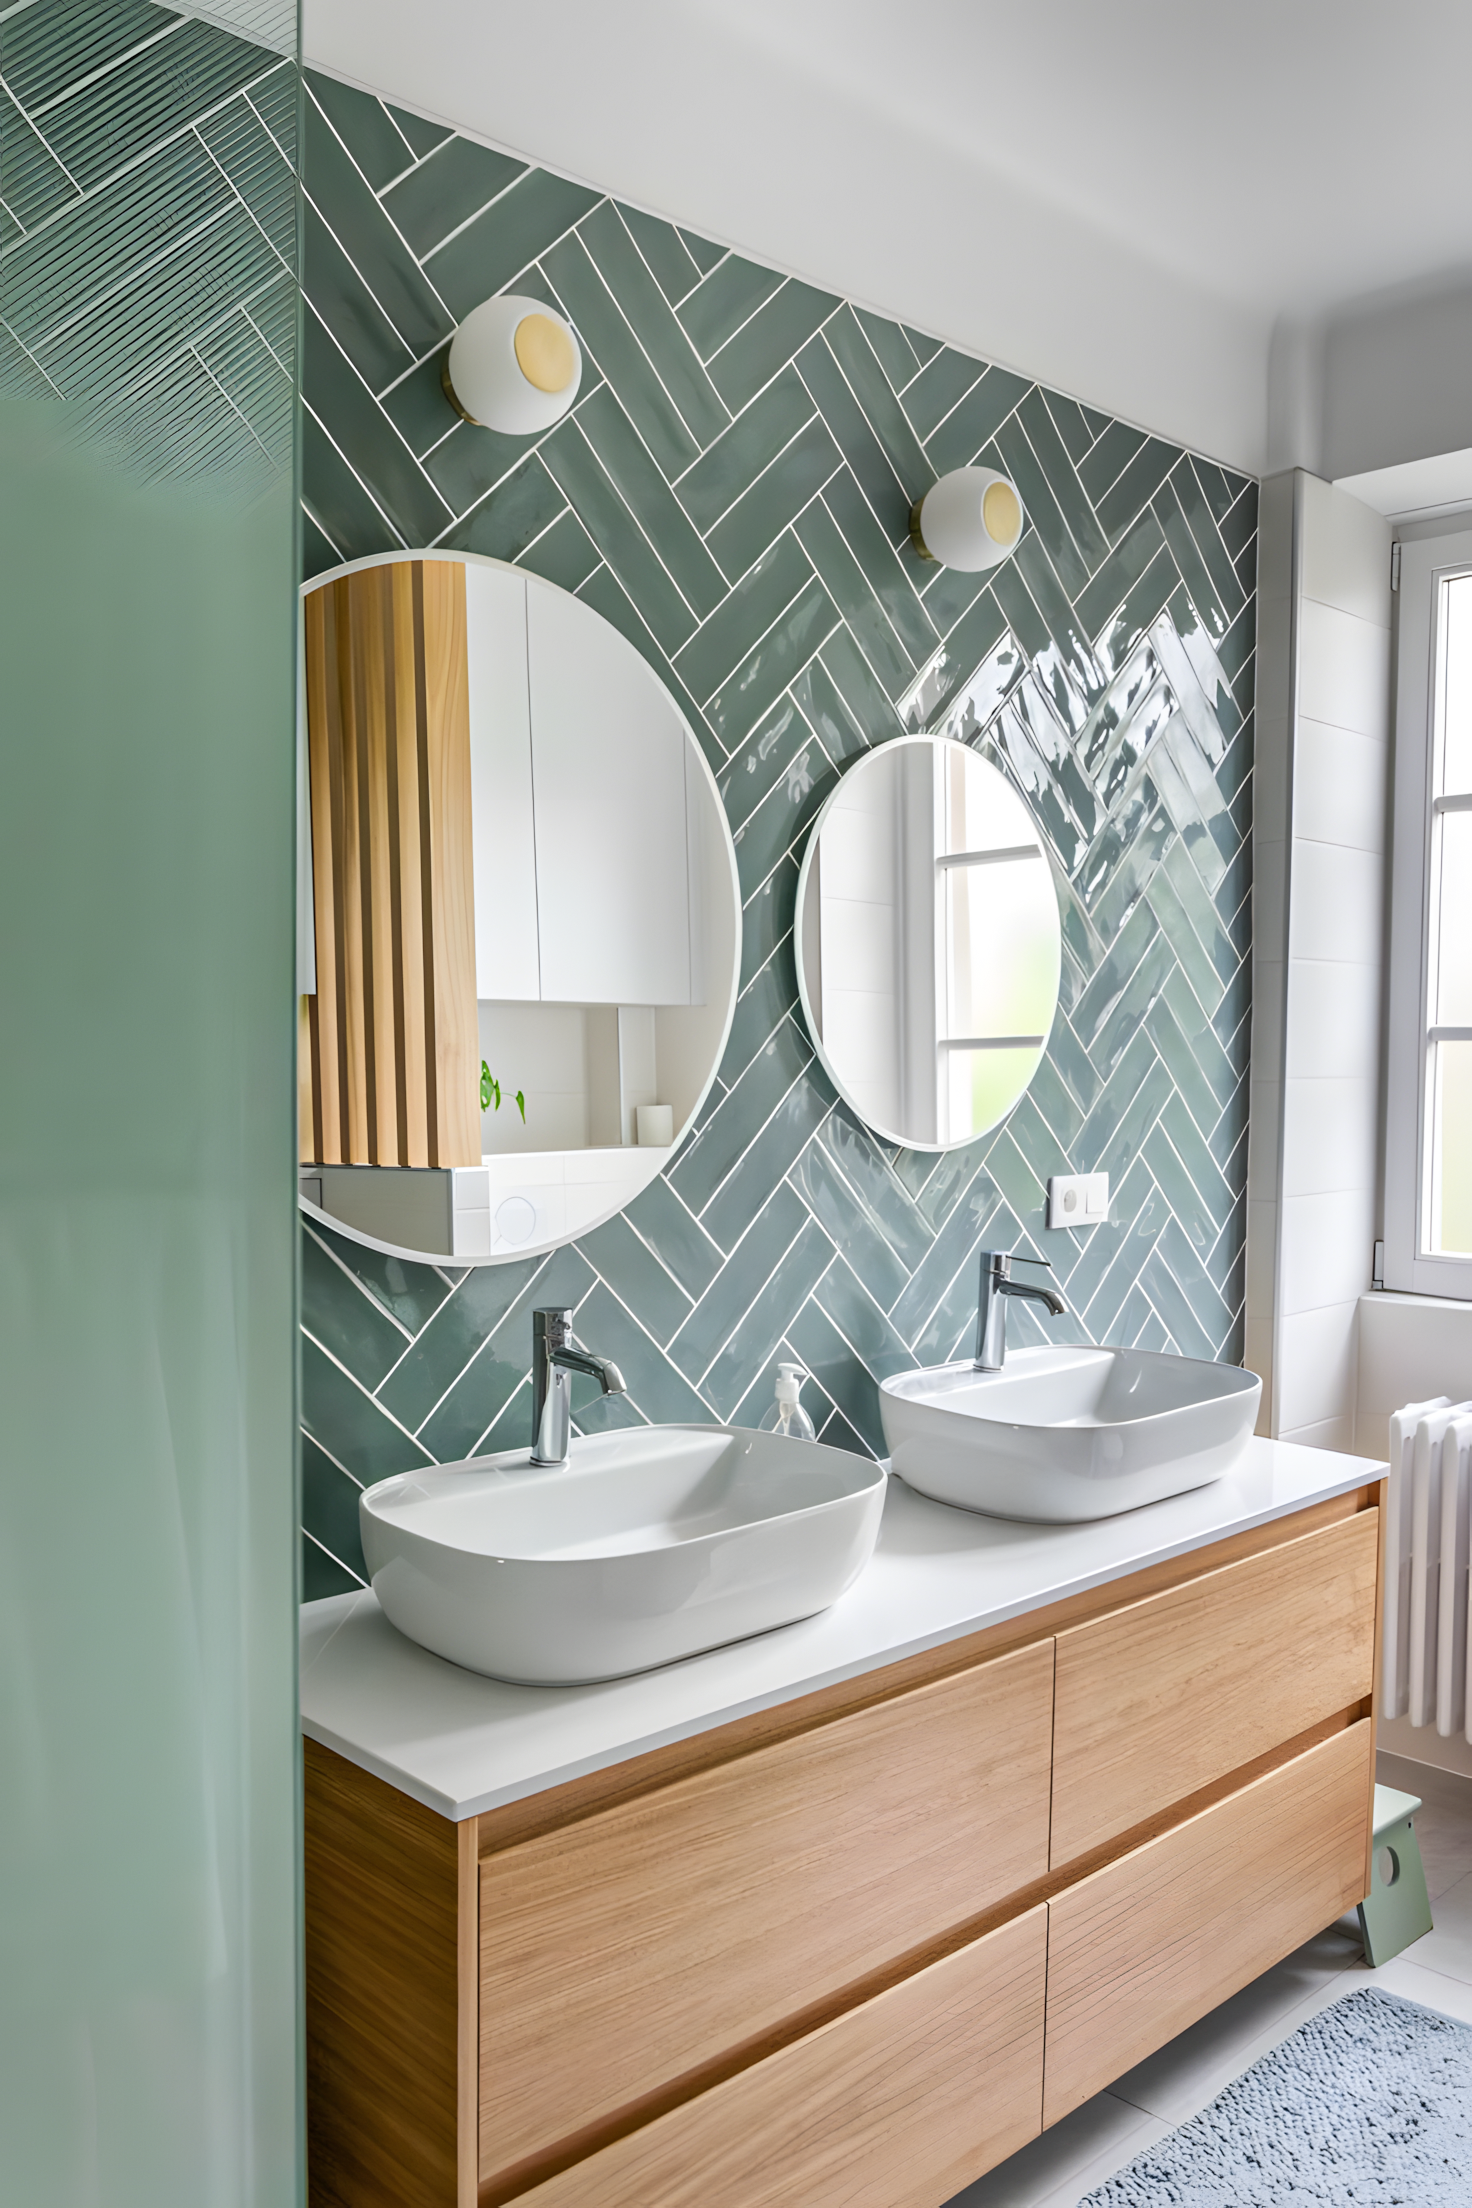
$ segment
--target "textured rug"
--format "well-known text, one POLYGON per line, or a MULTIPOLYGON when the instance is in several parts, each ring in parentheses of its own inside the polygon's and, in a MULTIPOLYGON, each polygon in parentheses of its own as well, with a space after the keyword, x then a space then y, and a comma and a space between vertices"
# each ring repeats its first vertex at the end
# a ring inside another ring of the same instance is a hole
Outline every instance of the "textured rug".
POLYGON ((1472 2201, 1472 2029, 1411 2002, 1366 1987, 1328 2006, 1223 2091, 1209 2106, 1087 2196, 1079 2208, 1402 2208, 1467 2208, 1472 2201))

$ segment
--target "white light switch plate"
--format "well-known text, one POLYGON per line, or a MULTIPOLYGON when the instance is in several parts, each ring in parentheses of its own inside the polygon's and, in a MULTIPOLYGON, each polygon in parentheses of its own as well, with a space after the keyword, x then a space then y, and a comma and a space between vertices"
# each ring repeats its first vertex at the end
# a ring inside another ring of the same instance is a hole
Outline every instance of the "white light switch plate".
POLYGON ((1048 1204, 1047 1226, 1051 1229, 1091 1227, 1106 1222, 1109 1214, 1109 1178, 1107 1172, 1088 1175, 1051 1177, 1047 1182, 1048 1204))

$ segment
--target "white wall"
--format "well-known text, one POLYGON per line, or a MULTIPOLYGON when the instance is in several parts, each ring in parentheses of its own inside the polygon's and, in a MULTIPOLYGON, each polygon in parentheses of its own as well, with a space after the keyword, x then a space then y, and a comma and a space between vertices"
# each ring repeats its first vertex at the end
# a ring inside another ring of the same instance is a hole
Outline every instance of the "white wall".
POLYGON ((1279 323, 1269 352, 1267 466, 1274 471, 1297 466, 1334 480, 1416 463, 1435 456, 1465 452, 1472 441, 1472 285, 1464 277, 1451 284, 1420 285, 1380 294, 1321 316, 1279 323))
POLYGON ((1382 517, 1330 485, 1300 471, 1265 486, 1263 514, 1274 541, 1266 559, 1259 647, 1259 777, 1255 826, 1255 1007, 1252 1126, 1249 1163, 1248 1364, 1264 1371, 1265 1429, 1281 1438, 1350 1450, 1355 1428, 1357 1307, 1370 1282, 1379 1203, 1379 1104, 1384 881, 1389 785, 1390 528, 1382 517))

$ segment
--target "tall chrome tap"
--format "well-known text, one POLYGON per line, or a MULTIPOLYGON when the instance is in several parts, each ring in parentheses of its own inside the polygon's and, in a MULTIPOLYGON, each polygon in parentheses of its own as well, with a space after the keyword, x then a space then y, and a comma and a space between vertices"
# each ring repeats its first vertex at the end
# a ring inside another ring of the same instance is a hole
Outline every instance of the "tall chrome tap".
MULTIPOLYGON (((999 1251, 983 1251, 980 1260, 977 1342, 973 1368, 980 1372, 1000 1372, 1003 1368, 1006 1349, 1006 1307, 1008 1298, 1021 1298, 1041 1303, 1054 1317, 1064 1315, 1067 1305, 1054 1289, 1013 1280, 1010 1276, 1012 1254, 999 1251)), ((1030 1258, 1025 1261, 1048 1266, 1048 1259, 1030 1258)))
POLYGON ((567 1463, 570 1441, 570 1380, 574 1371, 597 1379, 604 1394, 628 1392, 617 1364, 577 1348, 573 1342, 571 1309, 555 1307, 533 1311, 533 1417, 531 1463, 540 1466, 555 1466, 567 1463))

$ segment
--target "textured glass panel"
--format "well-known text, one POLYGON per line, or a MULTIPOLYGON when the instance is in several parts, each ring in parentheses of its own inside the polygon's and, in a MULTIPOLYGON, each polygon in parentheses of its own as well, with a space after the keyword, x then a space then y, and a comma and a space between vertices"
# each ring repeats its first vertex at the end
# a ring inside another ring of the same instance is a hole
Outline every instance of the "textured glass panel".
POLYGON ((1437 981, 1434 1025, 1472 1026, 1472 811, 1441 814, 1435 826, 1439 842, 1438 899, 1434 952, 1437 981))
POLYGON ((1472 1042, 1444 1042, 1435 1046, 1431 1250, 1439 1254, 1472 1255, 1472 1042))
MULTIPOLYGON (((197 76, 173 80, 167 112, 130 114, 93 194, 46 230, 0 251, 0 318, 36 349, 0 353, 0 659, 5 683, 0 765, 0 980, 0 1431, 0 2195, 39 2208, 285 2208, 301 2199, 298 2135, 292 975, 294 716, 293 337, 266 360, 242 313, 264 264, 219 252, 206 282, 175 284, 165 315, 137 250, 141 222, 160 267, 178 265, 224 189, 214 166, 177 159, 181 101, 209 105, 233 37, 204 20, 187 28, 197 76), (46 395, 46 334, 65 328, 70 398, 46 395)), ((38 86, 65 84, 76 129, 168 15, 111 0, 70 7, 41 2, 7 27, 33 36, 38 86), (99 52, 118 65, 89 86, 99 52)), ((270 33, 260 69, 294 74, 295 10, 261 0, 234 12, 270 33)))
POLYGON ((1441 792, 1472 793, 1472 575, 1454 576, 1444 586, 1442 613, 1446 651, 1443 705, 1444 721, 1444 747, 1440 788, 1441 792))

